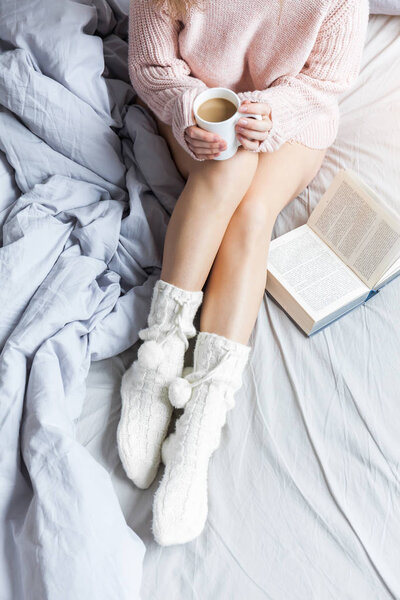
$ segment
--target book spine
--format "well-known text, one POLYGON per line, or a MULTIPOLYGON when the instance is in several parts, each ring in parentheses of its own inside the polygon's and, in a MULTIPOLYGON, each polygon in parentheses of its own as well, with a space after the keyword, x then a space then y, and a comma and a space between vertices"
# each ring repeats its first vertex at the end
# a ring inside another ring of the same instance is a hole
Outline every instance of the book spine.
POLYGON ((372 297, 378 293, 379 293, 380 290, 371 290, 368 295, 366 299, 365 298, 364 303, 366 302, 372 297))

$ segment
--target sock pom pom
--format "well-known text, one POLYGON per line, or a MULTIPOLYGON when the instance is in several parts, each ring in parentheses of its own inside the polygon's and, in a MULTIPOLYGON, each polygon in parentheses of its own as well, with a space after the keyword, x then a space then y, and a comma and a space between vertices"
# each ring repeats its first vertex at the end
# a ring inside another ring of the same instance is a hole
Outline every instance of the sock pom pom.
POLYGON ((152 340, 147 340, 139 347, 138 354, 138 360, 141 365, 146 368, 157 368, 164 359, 164 355, 162 347, 156 341, 152 340))
POLYGON ((178 377, 171 382, 168 389, 168 394, 170 402, 174 407, 179 409, 184 407, 190 398, 191 394, 191 386, 187 379, 182 378, 178 377))

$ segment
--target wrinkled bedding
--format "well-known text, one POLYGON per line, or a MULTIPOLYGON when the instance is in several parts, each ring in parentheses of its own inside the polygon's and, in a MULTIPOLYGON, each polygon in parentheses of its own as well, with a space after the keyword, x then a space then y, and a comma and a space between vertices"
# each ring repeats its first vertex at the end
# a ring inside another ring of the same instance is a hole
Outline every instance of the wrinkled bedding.
MULTIPOLYGON (((0 600, 135 599, 165 599, 358 599, 373 600, 400 597, 399 455, 398 450, 400 373, 398 367, 400 281, 395 281, 366 305, 308 340, 266 295, 252 335, 253 353, 235 408, 229 415, 220 446, 210 465, 210 516, 202 537, 187 545, 162 549, 153 542, 150 526, 152 496, 157 484, 142 492, 124 477, 116 449, 115 434, 120 408, 119 385, 122 373, 135 355, 138 330, 145 324, 152 288, 160 273, 162 244, 168 220, 183 183, 149 113, 135 104, 127 70, 127 0, 18 0, 2 0, 0 7, 0 439, 0 600)), ((304 222, 338 168, 349 165, 377 190, 383 201, 399 212, 400 100, 400 18, 372 17, 361 79, 341 101, 342 119, 338 138, 311 186, 279 216, 273 235, 278 235, 304 222)))
POLYGON ((370 3, 370 13, 373 14, 400 15, 400 6, 398 0, 370 0, 369 5, 370 3))
POLYGON ((162 243, 168 219, 183 183, 147 115, 131 102, 134 95, 127 72, 127 3, 88 2, 41 0, 3 0, 0 4, 0 345, 0 600, 134 599, 138 598, 145 547, 138 535, 127 525, 108 473, 76 438, 76 421, 82 411, 89 362, 118 354, 133 344, 147 316, 152 287, 160 272, 162 243))

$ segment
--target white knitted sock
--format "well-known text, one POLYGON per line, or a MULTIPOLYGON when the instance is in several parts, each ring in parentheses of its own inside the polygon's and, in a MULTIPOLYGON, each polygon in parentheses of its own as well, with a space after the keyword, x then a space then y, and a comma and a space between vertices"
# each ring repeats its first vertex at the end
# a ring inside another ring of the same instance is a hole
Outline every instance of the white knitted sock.
POLYGON ((247 363, 251 347, 229 339, 214 333, 199 332, 196 340, 193 371, 183 378, 177 378, 169 385, 169 397, 172 404, 177 407, 185 407, 182 416, 177 420, 175 430, 162 444, 162 459, 165 465, 165 472, 154 497, 152 530, 156 541, 161 545, 185 543, 197 537, 201 532, 206 521, 208 509, 207 486, 209 460, 213 452, 219 446, 222 428, 225 423, 227 411, 235 405, 234 394, 241 387, 243 371, 247 363))
POLYGON ((121 384, 122 411, 117 431, 117 441, 120 458, 127 475, 138 487, 144 489, 150 486, 156 475, 160 461, 160 453, 161 445, 166 435, 173 408, 168 399, 168 385, 176 377, 182 374, 185 352, 188 346, 188 340, 196 335, 193 319, 202 301, 203 292, 185 290, 160 279, 155 283, 148 320, 148 327, 139 331, 139 336, 144 342, 139 348, 137 358, 123 376, 121 384))

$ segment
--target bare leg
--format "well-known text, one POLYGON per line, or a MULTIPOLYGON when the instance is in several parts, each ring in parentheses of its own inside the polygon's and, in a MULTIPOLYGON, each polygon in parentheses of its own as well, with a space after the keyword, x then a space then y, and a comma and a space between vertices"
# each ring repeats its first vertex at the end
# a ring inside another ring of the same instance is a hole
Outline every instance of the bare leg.
MULTIPOLYGON (((187 182, 185 187, 174 209, 167 231, 164 249, 163 265, 161 277, 167 281, 185 289, 201 289, 207 280, 201 312, 200 330, 213 332, 243 343, 247 342, 255 322, 265 289, 267 260, 271 232, 279 212, 305 188, 318 172, 326 150, 314 150, 299 144, 285 144, 275 153, 252 153, 240 149, 235 157, 227 161, 209 161, 199 162, 192 159, 176 141, 169 126, 159 121, 154 114, 160 133, 165 138, 178 169, 187 182)), ((146 105, 139 99, 138 104, 146 105)))
MULTIPOLYGON (((240 148, 234 157, 225 161, 196 161, 178 144, 172 133, 171 127, 163 123, 156 118, 159 130, 166 140, 176 164, 183 177, 187 179, 186 185, 177 201, 168 225, 164 246, 161 278, 166 281, 184 289, 195 290, 202 289, 207 278, 230 219, 251 184, 257 168, 258 155, 240 148)), ((140 99, 138 103, 145 106, 140 99)))
POLYGON ((161 277, 166 280, 180 287, 192 289, 201 289, 204 285, 231 217, 250 185, 256 171, 257 156, 242 149, 228 161, 207 161, 199 163, 191 171, 184 189, 175 206, 167 230, 164 247, 163 263, 161 277))
POLYGON ((251 185, 244 197, 232 216, 219 249, 206 286, 201 313, 200 330, 213 332, 242 343, 247 343, 255 322, 265 289, 267 261, 270 238, 276 218, 281 210, 303 190, 318 172, 326 150, 312 150, 300 144, 292 144, 286 143, 275 153, 264 153, 260 154, 257 170, 251 185))

